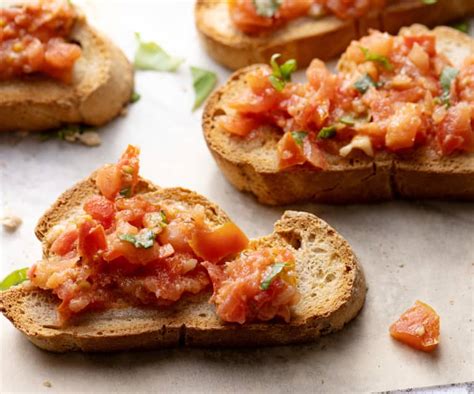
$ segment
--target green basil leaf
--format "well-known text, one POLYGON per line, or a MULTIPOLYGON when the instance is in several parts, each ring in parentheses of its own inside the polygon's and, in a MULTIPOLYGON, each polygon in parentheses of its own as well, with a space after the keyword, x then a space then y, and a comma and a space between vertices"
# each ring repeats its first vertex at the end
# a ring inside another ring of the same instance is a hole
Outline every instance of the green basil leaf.
POLYGON ((141 99, 141 95, 135 91, 134 91, 131 97, 130 102, 131 104, 132 102, 132 104, 137 102, 141 99))
POLYGON ((119 193, 122 196, 127 198, 131 197, 131 189, 130 187, 126 187, 122 189, 121 189, 119 193))
POLYGON ((323 127, 320 131, 317 136, 317 138, 322 139, 329 139, 334 137, 337 133, 336 127, 334 126, 329 126, 327 127, 323 127))
POLYGON ((274 264, 273 265, 269 274, 265 277, 260 286, 261 290, 268 290, 272 282, 278 274, 282 272, 282 271, 287 265, 287 264, 279 262, 274 264))
POLYGON ((363 94, 372 86, 376 87, 378 86, 374 80, 369 76, 371 75, 366 74, 355 82, 354 85, 355 89, 359 91, 362 95, 363 94))
POLYGON ((464 33, 468 33, 469 31, 469 21, 467 20, 462 20, 464 21, 459 21, 450 25, 452 27, 464 33))
POLYGON ((147 229, 140 231, 137 235, 131 234, 125 234, 119 235, 119 239, 133 244, 136 248, 140 248, 147 249, 152 247, 155 239, 155 234, 152 230, 147 229))
POLYGON ((385 69, 389 71, 393 70, 393 66, 390 62, 388 58, 385 56, 374 53, 369 51, 369 49, 364 47, 360 47, 360 48, 364 55, 365 59, 365 61, 373 61, 378 63, 382 65, 385 69))
POLYGON ((307 137, 308 133, 303 131, 295 131, 291 132, 292 137, 297 144, 299 145, 303 145, 304 139, 307 137))
POLYGON ((295 59, 291 59, 280 65, 276 61, 282 56, 279 54, 274 54, 271 58, 270 63, 272 70, 272 75, 269 76, 269 79, 273 87, 278 91, 282 91, 284 88, 287 82, 291 82, 291 77, 293 72, 297 71, 297 63, 295 59))
POLYGON ((258 15, 269 18, 273 17, 278 10, 282 4, 283 0, 253 0, 253 3, 255 8, 258 15))
POLYGON ((279 91, 279 92, 283 90, 285 86, 285 82, 281 79, 273 75, 269 75, 269 80, 272 85, 275 89, 275 90, 279 91))
POLYGON ((82 125, 68 125, 59 129, 51 130, 44 131, 39 134, 39 138, 41 141, 45 141, 53 139, 57 139, 63 141, 69 138, 74 138, 74 135, 81 134, 90 129, 82 125))
POLYGON ((172 72, 176 71, 183 62, 184 59, 172 56, 163 50, 159 45, 154 42, 146 42, 142 41, 139 33, 135 33, 138 43, 138 47, 135 53, 134 65, 136 69, 141 70, 165 71, 172 72))
POLYGON ((169 224, 166 214, 162 209, 160 212, 160 213, 162 221, 165 224, 169 224))
POLYGON ((217 75, 213 72, 203 69, 191 66, 191 71, 193 82, 193 86, 195 93, 195 100, 193 108, 193 111, 200 107, 201 105, 212 91, 217 83, 217 75))
POLYGON ((350 126, 354 126, 355 124, 355 119, 351 116, 347 115, 345 116, 341 116, 343 117, 339 118, 339 122, 345 125, 350 126))
POLYGON ((9 289, 9 288, 17 285, 20 284, 28 279, 27 274, 29 267, 25 268, 14 271, 4 278, 0 283, 0 291, 3 291, 9 289))
POLYGON ((432 5, 437 3, 438 0, 422 0, 423 3, 428 5, 432 5))
POLYGON ((442 93, 440 97, 441 101, 446 105, 450 105, 451 90, 451 86, 453 82, 456 78, 459 72, 456 68, 452 67, 445 67, 442 71, 440 78, 440 82, 442 90, 442 93))

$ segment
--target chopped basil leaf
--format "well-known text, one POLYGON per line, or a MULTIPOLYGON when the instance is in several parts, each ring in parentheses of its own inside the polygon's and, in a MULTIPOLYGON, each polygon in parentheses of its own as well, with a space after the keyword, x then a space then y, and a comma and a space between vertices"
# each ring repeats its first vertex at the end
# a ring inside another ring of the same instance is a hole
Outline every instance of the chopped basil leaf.
POLYGON ((134 65, 136 69, 141 70, 167 71, 172 72, 176 71, 182 63, 184 59, 171 56, 166 52, 157 44, 151 41, 147 42, 142 41, 139 33, 134 33, 138 42, 138 47, 135 53, 134 65))
POLYGON ((450 67, 445 67, 442 71, 440 78, 440 82, 442 90, 442 93, 440 97, 442 103, 450 106, 451 87, 452 83, 456 78, 459 72, 456 68, 450 67))
POLYGON ((370 75, 366 74, 355 82, 354 85, 355 89, 359 91, 363 95, 371 86, 376 87, 380 86, 372 79, 370 75))
POLYGON ((284 263, 279 262, 281 263, 275 263, 271 268, 271 270, 269 274, 265 277, 260 286, 261 290, 268 290, 272 282, 278 274, 282 272, 282 270, 288 265, 284 263))
POLYGON ((132 104, 137 102, 141 99, 141 95, 139 94, 135 91, 134 91, 131 97, 130 102, 131 104, 132 102, 132 104))
POLYGON ((320 139, 328 139, 332 138, 337 134, 336 127, 334 126, 329 126, 327 127, 323 127, 318 134, 317 138, 318 137, 320 139))
POLYGON ((77 134, 82 134, 86 131, 91 130, 83 125, 68 125, 59 129, 44 131, 39 134, 39 139, 42 141, 46 141, 52 139, 56 139, 64 141, 75 141, 77 134))
POLYGON ((436 4, 438 0, 422 0, 423 3, 429 5, 436 4))
POLYGON ((459 21, 450 25, 452 27, 464 33, 468 33, 469 31, 469 21, 467 20, 462 20, 464 21, 459 21))
POLYGON ((283 1, 281 0, 253 0, 253 3, 256 10, 257 14, 261 16, 270 18, 273 17, 280 7, 283 1))
POLYGON ((119 193, 121 196, 129 198, 130 196, 131 198, 131 189, 130 187, 126 187, 126 188, 121 189, 119 193))
POLYGON ((142 248, 147 249, 152 247, 155 239, 155 233, 151 230, 148 229, 140 231, 137 235, 131 234, 125 234, 119 235, 119 240, 126 241, 133 244, 137 248, 142 248))
POLYGON ((345 125, 350 126, 354 126, 355 124, 355 120, 352 116, 346 115, 347 116, 342 116, 339 120, 339 122, 345 125))
POLYGON ((162 221, 164 224, 168 224, 169 223, 165 212, 162 210, 161 209, 160 213, 162 221))
POLYGON ((0 291, 3 291, 8 289, 13 286, 15 286, 27 280, 28 278, 27 276, 28 268, 25 268, 14 271, 4 278, 0 283, 0 291))
POLYGON ((297 144, 299 145, 303 145, 303 142, 306 137, 307 137, 308 133, 303 131, 294 131, 292 132, 291 133, 292 137, 297 144))
POLYGON ((273 87, 278 91, 282 91, 287 83, 285 82, 290 82, 292 73, 297 70, 297 63, 295 59, 291 59, 280 65, 277 63, 277 59, 282 56, 279 54, 274 54, 271 58, 270 63, 273 73, 268 77, 273 87))
POLYGON ((360 48, 364 55, 365 59, 365 61, 373 61, 378 63, 382 65, 385 69, 389 71, 393 69, 393 65, 392 65, 387 57, 376 53, 370 52, 368 48, 362 47, 360 47, 360 48))
POLYGON ((201 105, 212 91, 217 83, 217 75, 213 72, 203 69, 191 66, 191 71, 193 82, 193 86, 195 93, 195 100, 193 108, 193 111, 200 107, 201 105))
POLYGON ((165 228, 168 223, 166 215, 164 211, 159 211, 161 212, 157 212, 149 213, 147 217, 148 224, 147 227, 151 227, 155 229, 155 228, 160 227, 165 228))

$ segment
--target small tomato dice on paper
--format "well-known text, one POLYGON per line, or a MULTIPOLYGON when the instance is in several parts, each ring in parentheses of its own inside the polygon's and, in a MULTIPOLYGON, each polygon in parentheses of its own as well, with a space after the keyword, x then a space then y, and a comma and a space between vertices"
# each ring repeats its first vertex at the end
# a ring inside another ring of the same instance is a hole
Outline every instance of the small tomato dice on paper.
POLYGON ((439 342, 440 328, 440 319, 435 310, 428 305, 420 301, 416 301, 415 305, 410 308, 402 314, 398 320, 390 326, 389 332, 393 338, 418 350, 429 352, 435 350, 439 342))

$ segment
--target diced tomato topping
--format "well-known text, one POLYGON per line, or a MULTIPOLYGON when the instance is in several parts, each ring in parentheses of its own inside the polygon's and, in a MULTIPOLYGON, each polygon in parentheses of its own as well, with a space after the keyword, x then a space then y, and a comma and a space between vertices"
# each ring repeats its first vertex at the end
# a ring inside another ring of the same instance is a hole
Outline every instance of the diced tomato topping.
POLYGON ((114 165, 107 165, 102 168, 97 172, 96 181, 97 186, 103 196, 112 201, 119 192, 120 192, 121 188, 121 174, 119 169, 114 165))
POLYGON ((51 252, 60 256, 64 256, 73 250, 78 239, 79 234, 77 228, 72 230, 66 231, 59 235, 51 245, 51 252))
POLYGON ((428 352, 435 350, 439 342, 440 328, 440 319, 435 310, 428 305, 420 301, 416 301, 415 305, 403 313, 401 317, 394 323, 390 327, 390 333, 393 338, 410 346, 416 349, 428 352))
POLYGON ((41 73, 67 83, 71 82, 74 64, 81 55, 81 49, 79 45, 67 42, 77 16, 73 6, 66 0, 37 0, 33 1, 26 1, 20 5, 0 8, 0 81, 37 73, 41 73))
POLYGON ((437 52, 436 51, 436 40, 435 36, 431 35, 421 35, 417 36, 403 36, 404 41, 408 48, 412 49, 415 43, 419 45, 431 56, 435 56, 437 52))
POLYGON ((246 116, 239 114, 235 116, 226 115, 219 118, 219 125, 228 132, 239 136, 244 137, 248 135, 252 131, 258 128, 262 123, 256 119, 246 116))
POLYGON ((104 229, 108 229, 113 224, 115 215, 115 207, 113 203, 109 200, 102 196, 94 195, 87 200, 84 205, 84 211, 92 216, 92 218, 101 223, 104 229))
POLYGON ((207 261, 214 263, 221 261, 224 258, 237 253, 246 248, 248 243, 248 239, 244 233, 232 222, 228 222, 211 231, 199 229, 195 232, 190 242, 190 246, 196 255, 207 261))
POLYGON ((306 158, 304 154, 303 142, 299 143, 295 139, 290 132, 287 132, 279 142, 278 145, 279 168, 284 169, 296 165, 302 164, 306 162, 306 158))
POLYGON ((469 104, 461 102, 454 106, 449 108, 444 119, 439 125, 437 129, 437 138, 441 151, 444 155, 448 155, 457 150, 470 152, 474 152, 474 133, 472 125, 472 120, 474 112, 469 104))
POLYGON ((267 321, 279 316, 288 322, 291 315, 291 307, 299 301, 299 294, 296 288, 295 260, 291 250, 283 248, 268 248, 247 253, 234 260, 227 263, 223 266, 217 266, 208 262, 202 264, 208 271, 213 283, 214 293, 211 301, 216 304, 217 313, 221 319, 227 322, 234 322, 242 324, 256 320, 267 321))
POLYGON ((414 104, 408 103, 398 107, 394 115, 389 118, 385 140, 385 144, 388 149, 395 150, 414 147, 416 136, 422 126, 422 122, 421 118, 422 116, 421 110, 414 104))
POLYGON ((80 224, 78 230, 79 234, 78 239, 78 251, 80 255, 88 261, 94 259, 98 251, 103 251, 107 249, 107 242, 105 233, 104 229, 102 225, 98 224, 91 220, 86 220, 80 224))

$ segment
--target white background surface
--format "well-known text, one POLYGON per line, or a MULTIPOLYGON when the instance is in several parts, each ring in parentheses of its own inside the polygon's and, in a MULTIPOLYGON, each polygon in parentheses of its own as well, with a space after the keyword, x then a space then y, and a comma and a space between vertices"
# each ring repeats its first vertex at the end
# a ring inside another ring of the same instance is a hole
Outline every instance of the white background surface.
MULTIPOLYGON (((307 204, 291 207, 314 212, 327 221, 346 237, 358 255, 365 270, 369 289, 365 306, 359 317, 342 331, 310 345, 259 349, 221 350, 188 349, 96 355, 75 354, 55 355, 37 349, 21 336, 6 319, 0 317, 0 392, 248 392, 371 391, 451 383, 474 380, 473 344, 474 204, 398 201, 368 206, 328 206, 307 204), (391 340, 388 334, 388 325, 418 298, 432 305, 441 316, 441 346, 433 355, 416 352, 391 340), (43 385, 44 381, 52 382, 51 389, 43 385)), ((142 148, 142 175, 163 186, 182 186, 198 191, 217 203, 252 237, 266 235, 285 208, 262 207, 250 196, 237 193, 221 175, 205 146, 200 125, 201 111, 190 112, 194 101, 189 64, 217 71, 222 84, 229 73, 208 58, 198 44, 194 26, 192 1, 85 1, 90 18, 111 36, 131 59, 135 47, 134 32, 139 31, 144 39, 153 39, 174 55, 187 58, 177 74, 142 72, 136 74, 136 89, 143 98, 129 109, 128 117, 118 119, 100 131, 103 143, 99 148, 89 148, 58 141, 40 142, 33 136, 22 139, 12 134, 0 136, 0 215, 9 211, 24 218, 23 224, 14 235, 0 230, 0 277, 15 269, 30 265, 40 257, 40 245, 32 233, 38 218, 60 193, 104 163, 116 161, 129 142, 142 148)))

